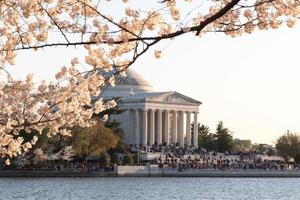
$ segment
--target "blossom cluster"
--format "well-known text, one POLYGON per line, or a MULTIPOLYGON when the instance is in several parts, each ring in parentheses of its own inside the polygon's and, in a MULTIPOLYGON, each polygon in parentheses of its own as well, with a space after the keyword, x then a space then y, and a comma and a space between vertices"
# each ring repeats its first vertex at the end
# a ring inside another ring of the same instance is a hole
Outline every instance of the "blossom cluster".
MULTIPOLYGON (((32 75, 28 75, 26 81, 16 81, 11 78, 5 82, 1 82, 0 109, 0 156, 7 159, 15 157, 29 150, 37 142, 39 134, 46 130, 49 137, 59 134, 66 136, 72 135, 69 129, 76 125, 84 127, 91 126, 94 122, 90 120, 93 115, 116 106, 116 102, 112 100, 104 103, 101 98, 95 98, 99 93, 105 82, 103 77, 95 73, 88 76, 77 71, 76 66, 64 67, 56 75, 57 79, 62 81, 55 84, 47 84, 43 82, 35 88, 32 75), (33 137, 31 141, 25 141, 20 134, 21 130, 27 133, 33 133, 37 132, 37 135, 33 137)), ((9 159, 5 162, 9 165, 9 159)))

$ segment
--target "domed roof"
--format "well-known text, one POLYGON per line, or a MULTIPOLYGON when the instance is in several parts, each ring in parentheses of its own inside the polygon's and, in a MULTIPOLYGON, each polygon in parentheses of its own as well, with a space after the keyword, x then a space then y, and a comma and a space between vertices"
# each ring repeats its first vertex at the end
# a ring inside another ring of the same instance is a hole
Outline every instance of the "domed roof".
POLYGON ((105 98, 122 97, 126 97, 130 96, 134 94, 138 94, 142 93, 153 92, 153 89, 151 85, 139 74, 133 70, 131 69, 127 69, 126 71, 126 75, 125 77, 121 76, 117 76, 116 79, 116 84, 113 88, 112 86, 107 87, 101 95, 101 97, 105 98))
POLYGON ((126 71, 126 75, 125 77, 121 76, 117 77, 116 80, 116 85, 130 85, 141 86, 152 87, 142 76, 133 70, 131 69, 127 69, 126 71))

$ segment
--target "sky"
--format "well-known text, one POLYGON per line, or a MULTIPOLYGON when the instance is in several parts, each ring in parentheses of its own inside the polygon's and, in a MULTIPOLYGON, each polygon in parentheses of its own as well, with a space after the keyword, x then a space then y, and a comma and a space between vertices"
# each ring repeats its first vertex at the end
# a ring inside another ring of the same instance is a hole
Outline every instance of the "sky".
POLYGON ((186 36, 177 39, 164 51, 162 59, 156 60, 149 54, 137 62, 134 68, 157 88, 163 90, 175 90, 203 102, 200 108, 199 118, 202 123, 208 125, 213 132, 218 121, 223 121, 225 126, 234 132, 233 136, 242 139, 250 139, 254 142, 273 144, 277 138, 287 130, 300 133, 300 95, 299 91, 300 81, 299 47, 300 43, 300 25, 292 29, 285 28, 246 35, 236 38, 228 37, 222 34, 209 34, 202 38, 198 38, 186 36))
MULTIPOLYGON (((220 34, 210 33, 200 38, 189 35, 182 36, 163 46, 158 46, 159 50, 163 49, 163 55, 161 59, 154 59, 154 47, 131 67, 139 73, 159 91, 176 91, 200 101, 204 104, 200 105, 199 121, 210 127, 211 131, 215 130, 218 121, 223 121, 225 126, 232 130, 234 138, 249 139, 253 142, 273 144, 277 138, 287 130, 294 132, 300 132, 300 94, 299 90, 300 82, 299 46, 300 42, 300 24, 292 29, 284 28, 261 32, 257 31, 253 34, 234 38, 220 34)), ((75 50, 70 48, 53 48, 35 52, 29 51, 19 51, 15 67, 9 67, 9 71, 17 77, 22 78, 28 73, 34 73, 36 82, 42 79, 51 80, 62 65, 68 65, 71 57, 78 56, 83 56, 80 49, 75 50)))

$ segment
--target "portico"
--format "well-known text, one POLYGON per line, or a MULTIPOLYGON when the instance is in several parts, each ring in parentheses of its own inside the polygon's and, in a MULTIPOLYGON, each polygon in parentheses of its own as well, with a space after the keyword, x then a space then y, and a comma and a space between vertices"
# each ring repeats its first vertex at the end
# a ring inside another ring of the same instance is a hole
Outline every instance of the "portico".
MULTIPOLYGON (((184 95, 174 91, 164 92, 153 92, 152 87, 147 83, 145 91, 145 81, 140 78, 135 72, 129 71, 129 79, 118 84, 124 88, 125 83, 129 83, 137 89, 130 89, 126 96, 122 90, 122 97, 119 103, 119 108, 125 111, 119 115, 115 115, 111 116, 110 120, 115 120, 121 122, 121 127, 125 133, 125 142, 128 144, 156 145, 165 144, 177 144, 180 146, 188 145, 198 147, 198 129, 195 130, 195 134, 191 134, 191 122, 197 127, 198 121, 198 117, 200 102, 184 95)), ((111 96, 114 96, 110 93, 107 93, 111 96)))

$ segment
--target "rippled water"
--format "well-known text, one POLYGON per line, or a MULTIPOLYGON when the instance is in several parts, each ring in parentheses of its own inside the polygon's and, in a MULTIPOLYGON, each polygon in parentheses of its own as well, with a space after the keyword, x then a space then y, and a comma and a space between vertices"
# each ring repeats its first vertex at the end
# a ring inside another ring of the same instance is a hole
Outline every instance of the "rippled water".
POLYGON ((23 199, 33 200, 34 199, 49 199, 53 200, 60 199, 70 199, 74 200, 81 199, 107 199, 112 200, 135 199, 206 199, 210 200, 231 199, 241 199, 290 200, 300 200, 300 179, 296 178, 212 178, 0 178, 0 199, 10 200, 23 199))

